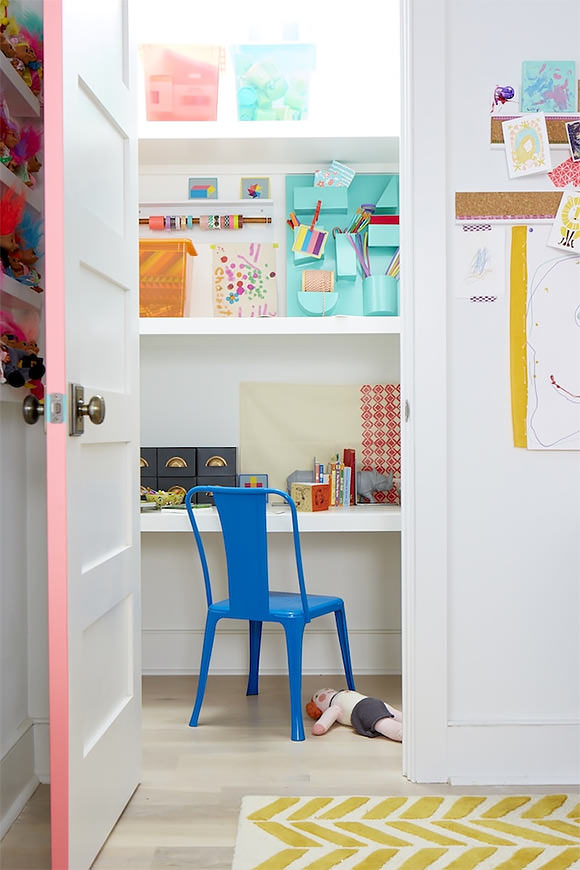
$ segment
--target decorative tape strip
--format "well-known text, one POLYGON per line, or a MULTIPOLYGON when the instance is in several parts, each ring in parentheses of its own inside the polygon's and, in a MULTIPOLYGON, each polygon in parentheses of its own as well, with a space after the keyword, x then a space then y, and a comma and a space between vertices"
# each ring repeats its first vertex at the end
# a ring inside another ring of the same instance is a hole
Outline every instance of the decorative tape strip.
POLYGON ((470 298, 470 302, 481 303, 488 303, 497 301, 497 296, 474 296, 470 298))
POLYGON ((481 224, 476 223, 472 224, 462 224, 462 230, 466 232, 477 231, 484 231, 491 230, 492 228, 491 224, 481 224))

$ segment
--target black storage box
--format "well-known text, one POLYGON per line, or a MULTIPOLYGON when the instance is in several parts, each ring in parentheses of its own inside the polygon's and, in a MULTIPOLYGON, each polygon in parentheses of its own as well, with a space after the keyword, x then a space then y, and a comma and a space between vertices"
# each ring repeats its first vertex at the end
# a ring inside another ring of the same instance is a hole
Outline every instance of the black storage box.
POLYGON ((157 474, 157 447, 142 447, 140 451, 140 470, 142 482, 144 477, 148 477, 155 478, 157 474))
POLYGON ((157 481, 158 483, 158 490, 167 491, 171 491, 176 489, 183 490, 184 497, 189 489, 196 485, 197 481, 195 477, 158 477, 157 481))
MULTIPOLYGON (((197 474, 207 477, 236 476, 237 471, 236 462, 236 447, 197 447, 197 474)), ((236 485, 235 482, 230 485, 236 485)))
POLYGON ((158 477, 195 477, 196 473, 196 447, 157 447, 157 471, 158 477))

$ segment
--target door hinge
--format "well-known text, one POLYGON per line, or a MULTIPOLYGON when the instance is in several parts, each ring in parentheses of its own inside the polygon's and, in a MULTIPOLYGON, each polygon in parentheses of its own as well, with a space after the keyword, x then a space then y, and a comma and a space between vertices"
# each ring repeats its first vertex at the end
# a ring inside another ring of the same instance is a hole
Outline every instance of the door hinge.
POLYGON ((405 422, 408 422, 410 415, 410 406, 408 400, 405 400, 404 407, 404 416, 405 422))

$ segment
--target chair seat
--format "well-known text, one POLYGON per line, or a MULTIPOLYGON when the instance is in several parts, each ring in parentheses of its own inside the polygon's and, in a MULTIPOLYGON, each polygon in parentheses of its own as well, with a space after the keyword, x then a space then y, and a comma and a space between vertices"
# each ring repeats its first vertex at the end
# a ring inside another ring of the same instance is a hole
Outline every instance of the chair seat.
MULTIPOLYGON (((276 621, 303 617, 303 608, 300 593, 293 593, 270 591, 269 596, 269 603, 270 615, 263 617, 264 621, 276 621)), ((344 606, 342 598, 333 596, 308 594, 307 599, 311 618, 333 612, 344 606)), ((210 609, 224 617, 248 619, 247 613, 238 615, 230 609, 229 598, 211 604, 210 609)))

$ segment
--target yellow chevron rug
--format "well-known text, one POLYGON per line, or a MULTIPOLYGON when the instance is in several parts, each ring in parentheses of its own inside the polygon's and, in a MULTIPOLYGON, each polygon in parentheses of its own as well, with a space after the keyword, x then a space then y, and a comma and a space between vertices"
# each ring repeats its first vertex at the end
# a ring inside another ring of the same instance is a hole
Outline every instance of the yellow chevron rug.
POLYGON ((580 795, 554 794, 550 795, 379 797, 354 796, 326 797, 295 797, 251 796, 243 798, 232 870, 348 870, 474 870, 566 870, 580 867, 580 795))

